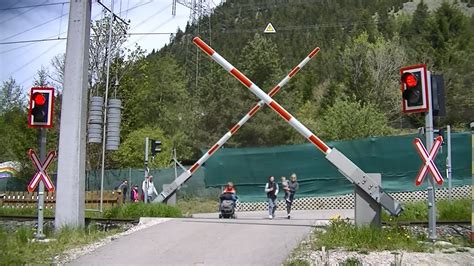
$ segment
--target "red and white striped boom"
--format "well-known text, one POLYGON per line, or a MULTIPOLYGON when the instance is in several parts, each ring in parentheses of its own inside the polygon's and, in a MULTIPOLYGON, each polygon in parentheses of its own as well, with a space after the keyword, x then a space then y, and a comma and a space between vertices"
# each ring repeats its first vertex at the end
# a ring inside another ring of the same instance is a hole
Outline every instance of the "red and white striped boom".
MULTIPOLYGON (((162 191, 155 201, 159 202, 163 201, 174 193, 176 189, 190 178, 197 170, 201 166, 221 147, 254 115, 264 106, 265 102, 261 99, 256 105, 251 108, 249 112, 238 122, 223 136, 193 165, 187 170, 182 173, 167 189, 162 191)), ((317 47, 311 51, 306 58, 302 60, 299 64, 290 71, 288 75, 275 86, 268 94, 271 98, 278 93, 282 87, 286 85, 290 80, 294 76, 321 50, 317 47)))
POLYGON ((267 94, 243 74, 198 37, 194 37, 193 41, 197 46, 211 57, 215 61, 236 78, 249 89, 253 93, 266 104, 276 112, 290 124, 294 128, 302 135, 306 138, 325 154, 327 154, 332 150, 313 133, 288 112, 279 104, 275 101, 267 94))
POLYGON ((350 181, 367 193, 373 200, 389 211, 392 215, 399 215, 402 210, 400 203, 384 192, 381 186, 343 154, 336 149, 331 149, 313 133, 267 94, 243 74, 198 37, 194 37, 193 41, 197 46, 211 57, 215 61, 236 78, 243 84, 262 101, 275 111, 302 135, 306 138, 325 154, 327 159, 350 181))

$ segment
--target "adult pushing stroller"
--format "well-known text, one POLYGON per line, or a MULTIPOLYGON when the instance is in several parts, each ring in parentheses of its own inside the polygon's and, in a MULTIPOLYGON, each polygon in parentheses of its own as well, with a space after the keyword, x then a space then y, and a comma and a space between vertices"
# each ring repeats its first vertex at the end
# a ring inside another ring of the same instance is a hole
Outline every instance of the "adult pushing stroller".
POLYGON ((220 197, 219 212, 220 210, 219 218, 231 218, 235 219, 236 218, 235 211, 236 206, 236 202, 238 198, 236 194, 236 191, 232 182, 228 182, 228 183, 223 192, 221 193, 220 197))
POLYGON ((234 219, 236 218, 235 211, 237 196, 233 193, 223 193, 220 197, 220 205, 219 207, 220 211, 219 218, 230 218, 234 219))

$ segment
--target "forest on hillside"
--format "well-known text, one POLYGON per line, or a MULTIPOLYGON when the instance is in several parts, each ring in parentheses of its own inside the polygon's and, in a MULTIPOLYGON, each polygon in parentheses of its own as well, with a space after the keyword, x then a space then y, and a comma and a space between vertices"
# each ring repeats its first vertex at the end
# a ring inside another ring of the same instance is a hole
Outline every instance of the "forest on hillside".
MULTIPOLYGON (((424 117, 420 114, 405 115, 401 112, 400 67, 424 63, 432 73, 444 75, 447 116, 435 118, 435 127, 454 126, 454 130, 466 130, 474 118, 474 40, 474 17, 464 14, 456 4, 445 3, 431 12, 422 0, 412 15, 401 12, 405 1, 399 0, 316 0, 228 0, 197 22, 177 31, 168 45, 147 55, 138 47, 129 51, 121 48, 127 37, 117 33, 124 28, 114 25, 114 53, 111 84, 118 84, 113 93, 124 102, 121 129, 121 144, 118 151, 107 153, 106 168, 143 167, 144 137, 162 140, 162 151, 152 163, 151 167, 168 167, 172 147, 176 149, 180 159, 198 158, 202 150, 211 146, 237 122, 258 100, 255 96, 192 43, 192 38, 199 36, 267 93, 317 46, 322 50, 273 98, 323 140, 344 140, 375 136, 407 134, 424 125, 424 117), (277 33, 267 35, 262 31, 270 21, 277 33)), ((27 129, 25 96, 13 78, 2 83, 0 118, 0 141, 5 147, 0 150, 0 161, 17 161, 29 163, 26 150, 37 143, 35 131, 27 129)), ((307 141, 269 108, 262 108, 224 147, 259 147, 302 143, 307 141)), ((91 38, 90 95, 103 95, 105 84, 104 44, 110 26, 105 19, 93 22, 91 33, 98 37, 91 38)), ((53 59, 54 74, 39 70, 36 83, 40 85, 55 84, 61 88, 63 55, 53 59)), ((87 170, 100 168, 100 145, 88 144, 87 170)), ((48 147, 57 149, 60 101, 59 93, 56 106, 55 128, 49 132, 48 147)))

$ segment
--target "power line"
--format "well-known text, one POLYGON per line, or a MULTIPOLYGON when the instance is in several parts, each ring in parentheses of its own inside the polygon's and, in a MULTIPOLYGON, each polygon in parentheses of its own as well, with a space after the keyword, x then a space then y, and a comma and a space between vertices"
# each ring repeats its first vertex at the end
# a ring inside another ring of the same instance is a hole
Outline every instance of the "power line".
MULTIPOLYGON (((50 38, 38 39, 26 40, 18 41, 4 42, 0 42, 0 45, 16 44, 27 43, 34 43, 41 42, 52 41, 65 40, 68 38, 64 37, 60 37, 56 38, 50 38)), ((0 52, 0 54, 2 53, 4 52, 0 52)))
POLYGON ((64 13, 66 14, 62 14, 59 16, 50 20, 49 20, 37 25, 25 30, 18 33, 12 35, 1 40, 2 41, 4 41, 12 38, 30 31, 34 29, 38 28, 51 22, 61 18, 64 16, 68 15, 70 13, 64 13))
POLYGON ((32 59, 28 61, 28 62, 17 68, 11 72, 10 71, 10 75, 12 75, 17 72, 19 71, 30 64, 31 62, 35 61, 50 51, 61 43, 56 43, 56 44, 50 47, 40 54, 32 59))
POLYGON ((119 20, 125 24, 128 25, 130 24, 125 21, 120 17, 114 13, 106 6, 99 0, 97 0, 98 5, 99 4, 105 9, 113 15, 114 17, 115 18, 119 20))
MULTIPOLYGON (((11 18, 8 18, 4 20, 0 21, 0 24, 4 23, 6 21, 12 20, 17 17, 22 15, 36 8, 37 7, 32 7, 25 11, 20 13, 21 14, 18 14, 15 16, 11 18)), ((46 0, 41 4, 44 4, 49 1, 47 0, 46 0)))
MULTIPOLYGON (((65 37, 59 37, 55 38, 48 38, 40 39, 24 40, 18 41, 4 42, 0 42, 0 45, 18 44, 27 43, 48 42, 46 41, 58 41, 67 40, 67 38, 65 37)), ((168 35, 175 34, 175 32, 138 32, 134 33, 131 33, 117 34, 113 36, 119 36, 126 35, 133 36, 154 35, 168 35)), ((0 54, 7 52, 8 51, 2 51, 4 52, 0 52, 0 54)), ((92 35, 89 37, 96 37, 96 35, 92 35)), ((170 21, 169 20, 164 22, 166 23, 170 21)))
POLYGON ((14 10, 16 9, 33 8, 46 6, 59 5, 64 4, 68 4, 71 2, 60 2, 56 3, 53 3, 41 4, 25 6, 16 7, 2 8, 1 7, 0 11, 14 10))

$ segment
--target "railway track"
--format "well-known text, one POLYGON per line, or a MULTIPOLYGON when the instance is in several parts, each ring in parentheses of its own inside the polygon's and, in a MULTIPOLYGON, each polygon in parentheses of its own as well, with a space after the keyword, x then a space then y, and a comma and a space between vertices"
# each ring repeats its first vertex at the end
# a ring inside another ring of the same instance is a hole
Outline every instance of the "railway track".
MULTIPOLYGON (((140 219, 126 218, 93 218, 85 217, 85 223, 88 224, 96 222, 97 223, 127 223, 138 224, 140 219)), ((37 216, 26 216, 4 215, 0 215, 0 221, 32 221, 37 220, 37 216)), ((398 222, 382 222, 382 225, 394 225, 394 224, 398 225, 411 226, 409 225, 418 226, 428 226, 428 221, 400 221, 398 222)), ((439 226, 444 225, 456 225, 471 226, 471 220, 453 220, 451 221, 438 221, 435 223, 439 226)), ((55 217, 44 217, 44 221, 53 221, 55 217)))
MULTIPOLYGON (((85 220, 85 224, 87 225, 92 223, 111 224, 117 224, 128 223, 137 224, 139 223, 139 219, 121 218, 92 218, 86 217, 85 220)), ((0 217, 0 221, 18 221, 20 222, 33 221, 37 220, 37 216, 23 216, 5 215, 1 215, 0 217)), ((44 221, 54 221, 54 217, 44 217, 44 221)))
MULTIPOLYGON (((426 221, 401 221, 397 222, 382 222, 382 225, 392 225, 417 226, 428 226, 428 222, 426 221)), ((466 220, 460 221, 452 220, 454 221, 437 221, 436 224, 437 226, 448 225, 456 225, 471 226, 471 222, 470 220, 466 220)))

